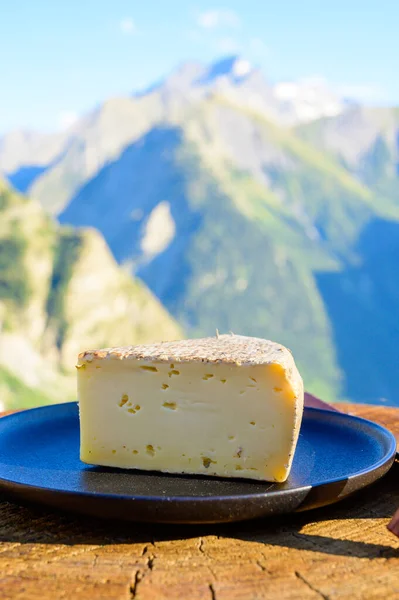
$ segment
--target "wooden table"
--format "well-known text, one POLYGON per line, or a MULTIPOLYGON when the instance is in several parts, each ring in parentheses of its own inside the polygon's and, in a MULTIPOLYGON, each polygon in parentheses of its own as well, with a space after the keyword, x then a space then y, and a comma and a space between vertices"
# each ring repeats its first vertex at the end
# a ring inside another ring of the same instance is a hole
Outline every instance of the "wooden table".
MULTIPOLYGON (((131 600, 173 599, 240 600, 271 599, 276 600, 399 599, 399 540, 387 531, 386 525, 399 503, 399 462, 381 481, 349 500, 323 509, 266 520, 225 525, 193 527, 109 523, 89 518, 55 513, 45 509, 21 507, 4 499, 0 505, 0 597, 4 599, 131 600)), ((344 405, 345 410, 381 422, 399 436, 399 409, 344 405)))

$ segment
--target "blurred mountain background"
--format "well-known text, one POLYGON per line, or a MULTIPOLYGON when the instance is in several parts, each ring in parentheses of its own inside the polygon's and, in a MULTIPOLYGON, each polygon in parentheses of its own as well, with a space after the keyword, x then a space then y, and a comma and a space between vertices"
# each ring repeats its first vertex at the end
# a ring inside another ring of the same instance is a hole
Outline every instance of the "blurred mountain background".
POLYGON ((377 106, 346 97, 318 77, 272 84, 252 62, 236 54, 210 62, 183 62, 165 78, 139 91, 109 98, 56 133, 13 130, 0 135, 0 402, 7 408, 73 399, 75 355, 85 348, 191 336, 213 335, 216 329, 277 340, 292 349, 308 390, 328 400, 399 404, 399 107, 377 106))

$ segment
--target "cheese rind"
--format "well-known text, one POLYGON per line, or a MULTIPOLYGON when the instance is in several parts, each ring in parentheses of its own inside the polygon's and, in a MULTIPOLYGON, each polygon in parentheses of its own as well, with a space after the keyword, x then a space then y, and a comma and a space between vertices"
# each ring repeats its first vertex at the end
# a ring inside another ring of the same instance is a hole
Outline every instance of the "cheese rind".
POLYGON ((241 477, 260 480, 282 482, 288 477, 296 447, 303 410, 303 384, 291 354, 286 348, 272 342, 239 336, 220 336, 206 339, 81 353, 77 366, 81 437, 80 457, 84 463, 124 468, 225 477, 241 477))

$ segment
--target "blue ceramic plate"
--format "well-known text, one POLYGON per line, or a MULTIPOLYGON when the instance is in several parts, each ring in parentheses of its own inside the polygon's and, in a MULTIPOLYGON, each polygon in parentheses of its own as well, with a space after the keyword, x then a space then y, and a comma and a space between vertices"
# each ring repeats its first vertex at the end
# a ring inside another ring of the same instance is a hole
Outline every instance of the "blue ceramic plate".
POLYGON ((64 510, 84 513, 109 519, 179 523, 209 523, 235 521, 309 509, 333 503, 374 482, 387 472, 394 460, 396 449, 395 437, 384 428, 366 420, 340 413, 306 408, 292 470, 288 481, 282 485, 236 479, 223 479, 193 476, 180 476, 88 466, 79 461, 79 431, 78 408, 76 402, 23 411, 0 419, 0 490, 24 501, 41 503, 64 510))

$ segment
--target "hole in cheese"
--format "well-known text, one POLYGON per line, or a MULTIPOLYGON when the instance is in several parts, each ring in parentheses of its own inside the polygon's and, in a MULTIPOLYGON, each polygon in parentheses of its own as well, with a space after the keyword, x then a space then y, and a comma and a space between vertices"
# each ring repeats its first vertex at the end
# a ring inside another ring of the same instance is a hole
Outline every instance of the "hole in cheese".
POLYGON ((120 401, 119 401, 118 405, 121 407, 122 407, 127 403, 129 399, 127 394, 123 394, 120 401))
POLYGON ((173 369, 168 373, 169 377, 172 377, 172 375, 180 375, 180 371, 173 369))
POLYGON ((163 405, 165 408, 173 410, 176 410, 177 406, 175 402, 164 402, 163 405))
POLYGON ((146 451, 150 456, 154 456, 155 455, 155 451, 153 446, 151 445, 147 445, 146 447, 146 451))

